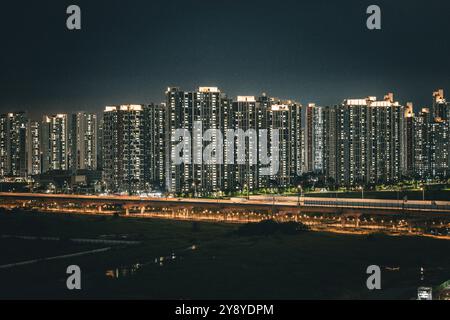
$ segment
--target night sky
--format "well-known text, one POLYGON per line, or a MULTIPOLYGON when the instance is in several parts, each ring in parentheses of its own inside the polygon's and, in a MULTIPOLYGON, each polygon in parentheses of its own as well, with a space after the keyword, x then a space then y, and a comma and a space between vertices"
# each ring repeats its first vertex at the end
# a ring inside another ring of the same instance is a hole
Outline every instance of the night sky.
POLYGON ((76 0, 68 1, 54 0, 24 1, 18 0, 0 5, 0 112, 23 110, 28 111, 35 117, 43 113, 67 112, 80 110, 100 112, 106 104, 163 102, 166 86, 177 86, 189 90, 202 86, 218 86, 232 97, 239 95, 257 95, 264 91, 272 96, 295 99, 305 103, 313 101, 321 105, 337 104, 347 97, 381 96, 391 90, 401 102, 413 101, 416 107, 430 105, 432 90, 443 87, 450 98, 450 0, 391 1, 257 0, 190 0, 152 1, 76 0), (66 7, 71 4, 78 4, 82 11, 82 31, 70 31, 66 29, 66 7), (380 5, 382 12, 382 31, 369 31, 366 27, 366 8, 372 4, 380 5))

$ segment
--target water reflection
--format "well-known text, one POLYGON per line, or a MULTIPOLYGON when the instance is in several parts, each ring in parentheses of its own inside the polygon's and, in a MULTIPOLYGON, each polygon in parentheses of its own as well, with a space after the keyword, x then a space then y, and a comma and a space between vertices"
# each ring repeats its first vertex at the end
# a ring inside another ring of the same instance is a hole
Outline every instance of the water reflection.
MULTIPOLYGON (((105 277, 112 279, 116 279, 129 277, 135 275, 138 271, 144 267, 154 265, 161 267, 168 264, 182 259, 182 255, 177 255, 174 251, 168 255, 164 256, 156 257, 152 260, 145 262, 141 262, 130 265, 120 266, 105 271, 105 277)), ((178 251, 180 252, 193 251, 197 249, 197 247, 195 244, 185 248, 178 251)))
POLYGON ((118 267, 114 269, 106 270, 105 275, 107 277, 112 279, 116 279, 128 277, 134 275, 142 266, 142 264, 136 263, 136 264, 128 266, 122 267, 118 267))

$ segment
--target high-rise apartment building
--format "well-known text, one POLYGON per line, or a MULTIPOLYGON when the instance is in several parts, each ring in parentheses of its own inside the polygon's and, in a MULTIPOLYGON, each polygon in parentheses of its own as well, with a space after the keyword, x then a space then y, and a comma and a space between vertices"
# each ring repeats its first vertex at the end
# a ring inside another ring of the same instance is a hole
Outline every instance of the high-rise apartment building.
POLYGON ((166 92, 167 105, 166 120, 166 184, 168 191, 176 193, 185 192, 211 194, 223 191, 224 180, 229 179, 224 176, 223 153, 223 133, 229 123, 230 102, 222 92, 216 87, 201 87, 196 91, 190 92, 182 91, 178 88, 169 88, 166 92), (176 150, 175 146, 181 141, 186 144, 185 153, 181 156, 184 162, 176 165, 173 161, 176 150), (184 130, 185 134, 178 140, 174 140, 176 131, 184 130))
POLYGON ((415 143, 414 154, 415 161, 414 162, 414 172, 416 177, 422 179, 431 177, 431 168, 432 150, 431 143, 432 145, 431 132, 431 122, 430 110, 427 108, 422 108, 418 115, 414 119, 414 139, 415 143))
POLYGON ((98 121, 97 140, 97 170, 101 171, 103 167, 103 115, 98 121))
POLYGON ((446 178, 450 176, 450 159, 449 155, 450 151, 450 142, 449 121, 438 117, 431 123, 430 131, 431 145, 431 177, 436 178, 446 178))
POLYGON ((414 177, 414 159, 415 141, 414 130, 415 116, 412 103, 408 102, 405 107, 402 134, 402 155, 403 153, 402 162, 402 171, 404 176, 410 177, 414 177))
POLYGON ((440 89, 433 93, 433 104, 434 118, 431 124, 431 172, 433 177, 445 178, 450 175, 450 120, 450 103, 445 100, 443 89, 440 89))
POLYGON ((42 159, 42 164, 43 172, 46 172, 50 170, 69 170, 69 162, 71 156, 70 151, 71 149, 69 143, 69 118, 67 114, 57 114, 53 115, 48 115, 44 116, 41 126, 41 137, 42 159))
POLYGON ((372 101, 369 106, 369 144, 368 157, 369 161, 368 170, 368 184, 395 183, 400 179, 402 172, 402 159, 404 155, 402 153, 402 138, 404 126, 404 107, 394 101, 393 94, 389 93, 385 97, 383 101, 372 101))
POLYGON ((152 104, 144 107, 144 120, 145 136, 146 136, 144 145, 145 149, 144 153, 145 159, 145 180, 149 182, 152 187, 159 190, 163 190, 165 183, 165 153, 166 144, 165 127, 166 105, 164 104, 156 105, 152 104))
POLYGON ((16 177, 26 177, 27 173, 26 150, 27 117, 24 112, 14 112, 0 115, 0 176, 3 177, 7 176, 16 177))
POLYGON ((323 155, 323 170, 324 174, 327 178, 327 184, 331 187, 335 185, 343 184, 343 172, 342 168, 343 150, 343 142, 340 138, 343 133, 341 132, 343 127, 342 110, 339 106, 328 106, 323 108, 323 146, 324 150, 323 155))
POLYGON ((303 130, 304 134, 305 149, 304 170, 306 172, 322 172, 323 168, 323 108, 313 103, 309 103, 304 110, 305 110, 305 121, 303 130))
POLYGON ((277 165, 271 167, 271 173, 268 185, 262 185, 259 187, 271 187, 271 183, 276 182, 276 187, 283 188, 290 188, 294 182, 296 176, 301 175, 301 151, 302 147, 301 142, 301 129, 302 109, 300 104, 290 100, 273 100, 272 104, 267 110, 268 115, 267 118, 268 124, 264 127, 268 130, 269 136, 269 144, 267 148, 273 156, 271 148, 275 143, 272 133, 272 129, 278 134, 278 148, 277 165))
POLYGON ((75 114, 74 113, 72 127, 74 132, 73 135, 74 144, 72 147, 75 151, 73 156, 74 158, 73 164, 76 169, 80 169, 97 170, 97 159, 98 137, 98 128, 97 115, 95 114, 83 112, 79 112, 75 114))
POLYGON ((107 190, 113 192, 125 192, 129 194, 139 194, 151 188, 145 180, 145 172, 144 168, 145 160, 145 146, 144 105, 122 105, 120 106, 107 106, 104 111, 103 118, 103 177, 107 190))
POLYGON ((419 114, 415 119, 414 134, 415 141, 414 168, 414 175, 418 178, 422 179, 445 178, 449 176, 450 172, 450 157, 449 116, 450 108, 445 99, 443 90, 439 89, 433 93, 433 101, 431 109, 427 108, 423 108, 419 114))
POLYGON ((352 186, 369 183, 368 175, 369 157, 368 159, 369 145, 369 105, 377 99, 374 97, 369 97, 365 99, 347 99, 341 106, 342 110, 339 125, 340 126, 338 140, 339 144, 343 146, 343 156, 342 160, 337 160, 342 163, 340 172, 341 180, 344 184, 352 186))
POLYGON ((27 167, 28 175, 39 175, 42 171, 42 165, 41 142, 41 123, 38 121, 29 121, 27 129, 27 167))
POLYGON ((267 111, 272 106, 265 95, 258 102, 255 96, 238 96, 235 102, 233 102, 233 125, 231 129, 238 130, 245 135, 245 139, 235 139, 235 147, 233 151, 235 159, 234 170, 235 176, 234 191, 246 190, 255 190, 261 187, 261 184, 266 183, 264 178, 259 176, 258 149, 258 141, 260 140, 259 133, 261 129, 266 128, 267 116, 267 111))
POLYGON ((444 90, 442 89, 438 89, 437 91, 433 92, 433 100, 431 112, 431 116, 434 118, 438 118, 441 120, 447 120, 449 119, 450 111, 450 103, 446 101, 445 97, 444 96, 444 90))
POLYGON ((192 105, 191 96, 178 88, 173 87, 166 90, 166 104, 167 106, 165 126, 166 126, 165 133, 166 148, 165 157, 165 170, 166 188, 168 192, 175 193, 188 192, 192 190, 190 185, 195 186, 193 181, 189 181, 191 174, 191 148, 190 133, 192 129, 192 120, 191 111, 189 106, 192 105), (182 154, 178 155, 183 158, 183 164, 175 164, 174 160, 177 150, 173 147, 175 143, 183 143, 188 149, 182 154), (175 138, 176 130, 183 128, 187 130, 186 134, 178 139, 175 138))

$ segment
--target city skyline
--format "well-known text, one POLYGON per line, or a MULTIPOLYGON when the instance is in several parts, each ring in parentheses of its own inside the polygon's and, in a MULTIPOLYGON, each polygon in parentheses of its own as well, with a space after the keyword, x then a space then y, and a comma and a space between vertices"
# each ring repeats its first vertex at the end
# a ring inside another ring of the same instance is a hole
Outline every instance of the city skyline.
MULTIPOLYGON (((444 89, 435 89, 444 87, 442 86, 433 87, 430 95, 428 92, 428 102, 421 105, 416 104, 412 99, 398 99, 399 95, 395 90, 385 90, 378 95, 371 92, 357 96, 342 94, 343 99, 327 104, 323 104, 319 102, 320 98, 308 100, 294 98, 294 95, 281 96, 273 95, 270 90, 260 90, 255 93, 242 92, 235 94, 230 94, 223 86, 207 84, 196 84, 187 91, 194 91, 200 88, 218 88, 231 100, 236 101, 240 97, 251 97, 266 96, 283 101, 292 101, 303 105, 305 108, 310 105, 322 107, 337 105, 347 100, 356 100, 368 97, 383 97, 388 93, 394 95, 397 100, 405 106, 412 105, 412 112, 417 113, 421 112, 424 108, 429 109, 433 108, 433 101, 436 93, 440 90, 447 91, 444 89)), ((132 99, 128 101, 117 101, 99 106, 95 110, 91 110, 81 107, 75 107, 68 109, 56 109, 50 112, 39 110, 30 110, 27 108, 18 108, 8 107, 8 109, 0 111, 0 113, 25 113, 31 121, 41 121, 46 116, 56 116, 60 114, 65 114, 88 113, 102 116, 104 112, 105 107, 111 106, 130 105, 162 105, 166 103, 166 98, 163 94, 163 98, 158 101, 154 100, 141 101, 137 99, 132 99)), ((174 86, 165 86, 162 92, 169 88, 187 88, 179 84, 174 86)))
MULTIPOLYGON (((37 121, 42 120, 42 116, 47 115, 68 114, 82 112, 92 113, 98 115, 102 115, 105 106, 114 105, 140 104, 144 105, 157 104, 161 104, 165 103, 165 98, 162 94, 162 98, 158 100, 144 99, 145 101, 131 98, 130 100, 118 102, 117 101, 98 106, 94 108, 80 107, 75 106, 66 108, 54 109, 50 112, 42 111, 42 108, 37 109, 32 109, 25 107, 19 107, 15 108, 11 106, 0 108, 0 113, 17 112, 24 112, 29 116, 30 120, 37 121)), ((336 101, 332 103, 326 104, 320 103, 320 98, 305 100, 301 98, 294 98, 294 95, 280 96, 271 94, 270 90, 257 90, 251 93, 245 92, 245 96, 258 96, 264 94, 268 94, 282 100, 290 100, 297 101, 305 105, 312 104, 319 106, 327 106, 334 105, 347 99, 359 99, 356 97, 371 96, 377 97, 382 96, 387 92, 391 92, 395 93, 396 97, 401 96, 394 90, 389 89, 380 91, 380 94, 375 94, 372 90, 370 94, 350 96, 342 94, 342 99, 336 101)), ((404 99, 398 99, 406 104, 411 102, 414 112, 419 112, 424 108, 431 108, 432 104, 431 100, 432 96, 428 94, 427 97, 430 102, 419 105, 407 97, 404 99)), ((227 95, 235 99, 241 95, 240 93, 227 95)), ((215 85, 202 85, 206 87, 218 87, 223 88, 223 86, 213 84, 215 85)), ((439 87, 443 87, 438 85, 438 86, 432 88, 430 92, 439 87)), ((169 87, 186 87, 181 85, 171 86, 169 87)), ((199 85, 194 85, 191 90, 199 87, 199 85)), ((423 94, 424 98, 427 95, 423 94)), ((420 99, 425 101, 425 98, 420 99)), ((167 88, 167 86, 161 88, 167 88)))
POLYGON ((66 171, 76 179, 79 170, 84 172, 84 184, 88 176, 98 182, 96 191, 139 193, 159 190, 174 194, 210 194, 258 190, 268 188, 296 188, 305 174, 312 173, 322 177, 320 184, 327 188, 367 186, 398 183, 406 179, 430 180, 448 178, 450 170, 450 104, 446 101, 443 88, 433 91, 430 107, 414 113, 412 103, 399 103, 391 92, 379 99, 373 96, 350 98, 330 106, 321 106, 311 103, 305 105, 290 99, 281 99, 267 95, 230 97, 218 87, 201 87, 191 92, 178 87, 168 87, 165 92, 166 102, 159 104, 134 104, 106 106, 101 117, 91 112, 63 113, 42 116, 42 122, 29 120, 24 112, 0 114, 0 176, 7 180, 15 177, 48 182, 53 171, 66 171))

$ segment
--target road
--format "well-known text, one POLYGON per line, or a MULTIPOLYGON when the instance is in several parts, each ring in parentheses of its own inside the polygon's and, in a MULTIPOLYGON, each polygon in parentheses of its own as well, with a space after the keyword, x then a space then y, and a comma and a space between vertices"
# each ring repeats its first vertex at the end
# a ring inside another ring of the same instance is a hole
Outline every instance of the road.
POLYGON ((62 203, 71 202, 90 204, 116 204, 125 207, 143 207, 147 206, 170 207, 182 207, 214 209, 248 208, 256 210, 267 210, 287 212, 303 212, 307 211, 314 212, 333 213, 352 212, 366 214, 389 214, 410 213, 446 215, 450 215, 450 201, 415 201, 368 199, 349 199, 306 197, 260 196, 252 196, 248 199, 241 198, 219 199, 193 198, 155 198, 135 196, 101 195, 45 194, 31 193, 0 193, 0 199, 24 201, 36 200, 41 201, 45 200, 62 203))

